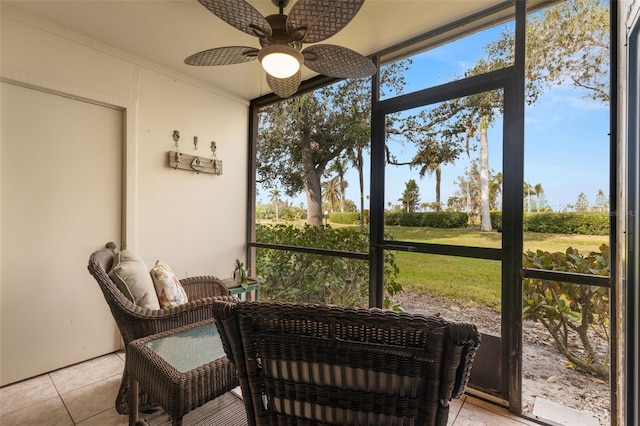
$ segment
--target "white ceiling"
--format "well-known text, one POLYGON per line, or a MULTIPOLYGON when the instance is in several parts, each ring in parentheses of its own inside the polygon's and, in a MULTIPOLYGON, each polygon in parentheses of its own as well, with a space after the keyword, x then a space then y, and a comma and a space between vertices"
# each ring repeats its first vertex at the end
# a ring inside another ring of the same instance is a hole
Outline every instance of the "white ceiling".
MULTIPOLYGON (((219 87, 241 98, 249 100, 270 92, 257 61, 219 67, 196 67, 185 65, 183 61, 189 55, 210 48, 226 46, 251 46, 259 48, 258 40, 228 25, 194 0, 81 0, 63 1, 55 0, 27 1, 1 0, 3 5, 50 22, 170 69, 219 87)), ((367 0, 358 14, 345 29, 322 43, 335 44, 348 47, 364 55, 369 55, 490 7, 502 0, 367 0)), ((264 16, 277 13, 277 9, 270 0, 248 0, 264 16)), ((303 80, 314 76, 313 72, 304 67, 303 80)))

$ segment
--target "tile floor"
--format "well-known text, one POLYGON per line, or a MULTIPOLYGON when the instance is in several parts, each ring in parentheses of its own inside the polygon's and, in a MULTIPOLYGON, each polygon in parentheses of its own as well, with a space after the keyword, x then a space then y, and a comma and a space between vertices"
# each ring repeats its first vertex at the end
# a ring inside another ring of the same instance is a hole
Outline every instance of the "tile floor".
MULTIPOLYGON (((107 355, 14 384, 0 388, 0 425, 5 426, 71 426, 75 425, 88 426, 114 426, 127 425, 127 416, 119 415, 114 409, 114 400, 119 387, 124 361, 124 352, 119 352, 107 355)), ((452 401, 448 425, 457 426, 511 426, 534 425, 537 424, 512 415, 502 408, 470 396, 465 396, 461 399, 452 401)))

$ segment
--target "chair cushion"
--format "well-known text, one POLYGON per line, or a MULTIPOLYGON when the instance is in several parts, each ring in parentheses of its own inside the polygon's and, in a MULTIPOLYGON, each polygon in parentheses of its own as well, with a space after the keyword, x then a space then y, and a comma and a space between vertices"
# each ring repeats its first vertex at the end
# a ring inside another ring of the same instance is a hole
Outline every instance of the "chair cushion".
POLYGON ((175 307, 188 302, 188 298, 186 293, 179 280, 168 265, 163 260, 158 260, 155 266, 150 271, 158 300, 163 309, 175 307))
POLYGON ((135 304, 141 307, 154 310, 160 309, 160 305, 155 291, 153 282, 149 273, 146 265, 142 259, 134 253, 128 250, 122 250, 116 256, 111 270, 109 276, 124 295, 135 304))

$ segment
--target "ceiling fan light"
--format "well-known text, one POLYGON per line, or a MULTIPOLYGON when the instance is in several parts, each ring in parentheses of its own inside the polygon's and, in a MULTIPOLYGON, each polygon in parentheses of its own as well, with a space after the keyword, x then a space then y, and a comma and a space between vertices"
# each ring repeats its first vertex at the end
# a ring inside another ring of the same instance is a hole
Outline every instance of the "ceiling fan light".
POLYGON ((300 68, 304 58, 302 54, 297 50, 285 45, 271 45, 263 48, 258 54, 258 58, 264 70, 273 77, 280 78, 288 78, 296 74, 300 68))

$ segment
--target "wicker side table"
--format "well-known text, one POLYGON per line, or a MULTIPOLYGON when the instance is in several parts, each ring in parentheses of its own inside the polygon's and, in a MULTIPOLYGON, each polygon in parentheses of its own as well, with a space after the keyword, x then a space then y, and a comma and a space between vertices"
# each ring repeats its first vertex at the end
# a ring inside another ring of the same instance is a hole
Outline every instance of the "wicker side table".
POLYGON ((169 414, 173 426, 181 426, 183 416, 192 410, 234 389, 239 383, 235 367, 226 356, 214 320, 207 320, 136 340, 129 344, 126 351, 128 372, 130 377, 130 398, 129 425, 138 424, 138 385, 145 390, 153 402, 157 403, 169 414))

